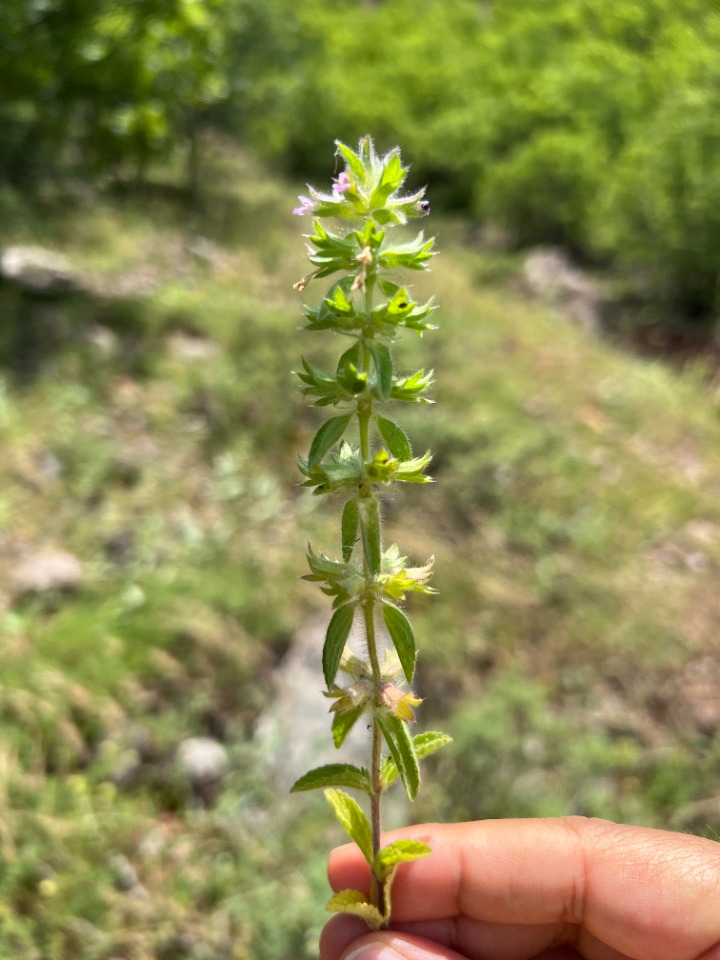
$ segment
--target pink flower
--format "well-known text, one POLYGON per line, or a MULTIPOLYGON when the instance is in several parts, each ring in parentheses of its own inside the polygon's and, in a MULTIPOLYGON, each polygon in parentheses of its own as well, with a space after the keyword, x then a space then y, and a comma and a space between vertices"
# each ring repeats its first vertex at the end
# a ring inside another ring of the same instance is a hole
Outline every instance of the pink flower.
POLYGON ((380 700, 390 713, 402 720, 410 722, 414 722, 415 718, 413 708, 418 706, 422 703, 422 699, 415 697, 413 691, 402 692, 395 684, 389 682, 385 682, 379 687, 380 700))
POLYGON ((292 212, 295 215, 301 216, 313 210, 315 205, 313 201, 302 195, 297 198, 300 202, 300 206, 293 209, 292 212))
POLYGON ((333 193, 338 197, 352 187, 352 183, 346 171, 341 172, 332 186, 333 193))

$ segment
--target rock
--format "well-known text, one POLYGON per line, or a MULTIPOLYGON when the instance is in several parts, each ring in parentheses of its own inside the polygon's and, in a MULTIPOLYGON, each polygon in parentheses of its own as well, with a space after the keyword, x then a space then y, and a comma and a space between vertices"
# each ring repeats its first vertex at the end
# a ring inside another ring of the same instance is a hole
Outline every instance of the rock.
POLYGON ((201 792, 204 788, 218 783, 228 771, 229 765, 229 759, 227 751, 221 743, 209 737, 196 737, 183 740, 179 745, 176 755, 176 761, 179 768, 189 781, 194 790, 201 792))
POLYGON ((113 784, 120 790, 128 790, 134 787, 138 784, 142 767, 142 762, 140 757, 136 751, 132 750, 124 750, 114 760, 113 767, 108 776, 109 781, 113 784))
POLYGON ((20 595, 31 593, 41 593, 53 590, 70 591, 78 589, 84 581, 83 569, 79 560, 71 553, 59 549, 46 548, 31 553, 22 558, 11 575, 11 585, 14 593, 20 595))
POLYGON ((171 335, 168 339, 168 348, 173 355, 182 360, 195 361, 209 360, 217 357, 222 353, 219 345, 213 341, 199 336, 178 332, 171 335))
POLYGON ((118 354, 120 347, 120 341, 117 335, 112 331, 106 327, 99 325, 94 325, 86 331, 86 339, 95 349, 99 354, 105 357, 113 357, 118 354))
POLYGON ((118 565, 126 564, 131 559, 134 543, 134 535, 132 530, 121 530, 105 538, 103 546, 105 554, 108 560, 118 565))
MULTIPOLYGON (((308 623, 298 632, 292 646, 276 671, 273 679, 274 695, 270 706, 263 714, 256 725, 255 736, 279 789, 286 790, 307 770, 326 763, 337 762, 340 756, 333 743, 330 728, 329 701, 321 695, 326 686, 323 676, 321 658, 326 626, 324 620, 308 623)), ((343 745, 341 760, 366 765, 368 761, 368 737, 364 723, 357 723, 343 745)))
POLYGON ((115 885, 120 891, 125 892, 134 898, 142 900, 148 899, 148 893, 146 889, 140 882, 135 869, 128 859, 123 854, 116 854, 110 857, 110 866, 114 875, 115 885))
POLYGON ((64 471, 63 465, 59 458, 51 451, 47 449, 41 449, 36 458, 37 465, 40 471, 47 479, 56 480, 60 478, 64 471))
POLYGON ((59 254, 38 246, 12 246, 4 249, 0 257, 0 273, 4 279, 13 282, 25 290, 31 293, 51 296, 65 294, 79 290, 82 286, 68 261, 59 254))
POLYGON ((523 266, 523 281, 530 293, 547 301, 565 313, 584 329, 590 332, 596 332, 600 324, 600 315, 601 297, 595 284, 579 269, 572 264, 564 251, 558 248, 537 248, 528 255, 523 266))

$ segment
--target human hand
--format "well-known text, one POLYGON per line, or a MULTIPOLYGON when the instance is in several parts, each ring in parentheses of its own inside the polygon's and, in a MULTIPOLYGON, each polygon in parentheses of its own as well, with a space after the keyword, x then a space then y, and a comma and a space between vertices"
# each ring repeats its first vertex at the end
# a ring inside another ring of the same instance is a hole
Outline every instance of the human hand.
MULTIPOLYGON (((322 932, 321 960, 531 960, 720 960, 720 843, 691 836, 576 817, 557 819, 506 820, 424 825, 393 832, 386 839, 410 838, 428 843, 434 852, 428 857, 402 866, 393 887, 393 929, 370 933, 362 922, 343 914, 332 919, 322 932)), ((333 850, 328 873, 333 890, 369 888, 369 870, 356 846, 348 845, 333 850)))

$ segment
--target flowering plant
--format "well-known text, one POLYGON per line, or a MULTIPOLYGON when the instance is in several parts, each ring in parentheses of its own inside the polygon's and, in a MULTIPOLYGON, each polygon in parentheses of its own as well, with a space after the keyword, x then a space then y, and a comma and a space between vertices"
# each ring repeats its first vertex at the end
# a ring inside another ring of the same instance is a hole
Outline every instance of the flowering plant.
POLYGON ((423 189, 411 194, 400 194, 407 173, 397 148, 379 157, 369 136, 361 139, 357 152, 337 141, 337 154, 345 165, 326 194, 309 187, 293 213, 314 216, 313 231, 307 238, 312 271, 294 286, 301 291, 313 280, 339 274, 318 306, 305 306, 306 330, 333 332, 349 339, 334 372, 322 371, 304 359, 298 375, 305 396, 317 407, 331 407, 339 411, 318 428, 306 458, 298 458, 305 485, 318 495, 334 494, 343 500, 339 560, 308 549, 309 580, 317 582, 333 602, 322 655, 335 746, 340 748, 352 727, 363 717, 371 730, 370 768, 335 762, 310 771, 293 784, 293 792, 322 788, 345 832, 357 843, 371 868, 371 891, 345 890, 332 897, 327 909, 359 916, 375 929, 388 925, 391 914, 391 882, 400 863, 428 855, 430 848, 420 841, 400 840, 381 846, 381 795, 399 778, 412 801, 420 782, 419 761, 450 741, 439 732, 409 733, 415 709, 421 702, 411 689, 417 652, 413 629, 401 605, 409 592, 430 594, 431 559, 423 566, 409 566, 396 545, 383 548, 381 503, 387 491, 396 483, 428 483, 429 452, 414 458, 407 434, 385 411, 393 403, 427 403, 432 374, 421 370, 405 375, 397 374, 390 349, 404 329, 421 334, 436 329, 428 320, 435 308, 433 300, 418 304, 404 285, 389 278, 394 270, 425 270, 433 254, 433 241, 420 232, 411 240, 397 240, 393 230, 430 213, 423 189), (362 623, 364 642, 361 655, 348 643, 354 622, 362 623), (341 788, 356 790, 369 798, 369 820, 356 800, 341 788), (322 224, 328 219, 336 223, 332 230, 322 224))

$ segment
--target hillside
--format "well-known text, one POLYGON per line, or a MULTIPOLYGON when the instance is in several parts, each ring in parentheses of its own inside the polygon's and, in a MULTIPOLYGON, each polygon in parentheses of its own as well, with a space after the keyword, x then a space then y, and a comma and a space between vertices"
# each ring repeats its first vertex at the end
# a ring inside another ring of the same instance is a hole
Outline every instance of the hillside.
MULTIPOLYGON (((326 612, 323 598, 300 580, 308 538, 332 553, 339 524, 329 508, 300 492, 295 462, 320 420, 300 397, 292 375, 302 353, 320 359, 323 343, 300 331, 300 302, 291 285, 305 271, 301 223, 289 216, 296 191, 243 155, 219 150, 194 215, 166 183, 145 187, 145 193, 36 210, 8 209, 4 244, 39 244, 65 256, 82 282, 80 292, 40 298, 1 286, 0 379, 0 618, 4 741, 0 747, 0 954, 23 960, 118 960, 312 957, 324 912, 324 850, 340 839, 320 800, 276 795, 253 731, 274 693, 272 677, 300 630, 326 612), (178 746, 196 736, 223 743, 229 771, 216 783, 194 781, 177 757, 178 746), (66 582, 42 586, 32 580, 32 563, 65 555, 66 582)), ((417 447, 433 449, 436 486, 385 504, 392 537, 417 561, 435 555, 438 598, 413 604, 420 648, 421 726, 440 721, 457 741, 432 770, 411 817, 423 819, 579 812, 717 835, 720 831, 720 670, 716 659, 720 549, 720 425, 715 387, 700 364, 681 370, 637 357, 586 333, 519 291, 516 260, 481 248, 463 221, 434 219, 441 254, 416 288, 441 303, 434 342, 408 341, 399 353, 408 361, 435 367, 437 405, 402 418, 417 447)))

